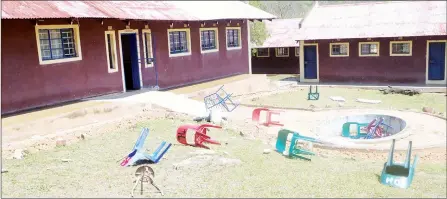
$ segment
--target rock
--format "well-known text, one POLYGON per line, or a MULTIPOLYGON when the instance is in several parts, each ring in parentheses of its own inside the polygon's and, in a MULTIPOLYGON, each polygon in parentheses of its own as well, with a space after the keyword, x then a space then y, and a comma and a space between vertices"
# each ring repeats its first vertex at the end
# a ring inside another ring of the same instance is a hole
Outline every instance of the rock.
POLYGON ((263 154, 269 154, 271 151, 271 149, 264 149, 263 152, 263 154))
POLYGON ((71 162, 73 160, 69 159, 61 159, 62 162, 71 162))
POLYGON ((14 159, 23 159, 24 156, 23 151, 22 149, 17 149, 14 151, 13 158, 14 159))
POLYGON ((56 141, 56 146, 60 147, 61 146, 65 146, 66 144, 66 140, 62 138, 58 138, 56 141))
POLYGON ((81 134, 81 139, 84 140, 85 138, 84 134, 81 134))
POLYGON ((433 113, 434 112, 433 108, 429 107, 424 107, 423 106, 422 111, 428 113, 433 113))
POLYGON ((1 173, 7 173, 9 171, 7 170, 2 168, 1 173))

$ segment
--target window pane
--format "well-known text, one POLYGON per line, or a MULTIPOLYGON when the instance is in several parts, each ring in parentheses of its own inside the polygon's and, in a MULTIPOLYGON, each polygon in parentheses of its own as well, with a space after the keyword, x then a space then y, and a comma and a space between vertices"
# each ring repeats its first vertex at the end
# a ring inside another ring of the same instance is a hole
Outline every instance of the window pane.
POLYGON ((50 50, 42 50, 42 59, 44 60, 51 59, 51 54, 50 50))
POLYGON ((375 44, 370 44, 370 53, 373 54, 377 53, 377 45, 375 44))
POLYGON ((59 39, 52 39, 51 42, 51 49, 62 49, 62 41, 59 39))
POLYGON ((52 52, 52 58, 54 59, 58 59, 63 58, 63 49, 52 49, 51 54, 52 52))
POLYGON ((39 38, 42 39, 49 39, 48 30, 44 29, 40 29, 39 32, 39 38))

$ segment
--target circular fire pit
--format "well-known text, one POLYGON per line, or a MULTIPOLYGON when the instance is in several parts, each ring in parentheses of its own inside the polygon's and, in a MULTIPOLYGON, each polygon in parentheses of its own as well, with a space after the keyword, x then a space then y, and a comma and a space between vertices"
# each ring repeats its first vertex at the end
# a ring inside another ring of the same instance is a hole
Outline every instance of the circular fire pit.
POLYGON ((406 121, 398 117, 394 116, 378 114, 352 114, 354 115, 349 115, 337 117, 330 120, 319 134, 319 137, 321 137, 332 144, 339 145, 347 145, 364 143, 365 144, 371 144, 385 141, 389 141, 393 139, 400 139, 408 136, 410 134, 404 131, 407 125, 406 121), (381 119, 382 121, 378 127, 375 127, 381 119))

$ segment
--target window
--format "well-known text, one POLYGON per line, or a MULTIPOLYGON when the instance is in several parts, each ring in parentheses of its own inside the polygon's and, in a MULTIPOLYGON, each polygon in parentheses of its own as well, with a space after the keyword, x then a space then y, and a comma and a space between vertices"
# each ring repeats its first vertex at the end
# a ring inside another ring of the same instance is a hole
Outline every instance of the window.
POLYGON ((239 27, 227 27, 226 30, 226 36, 227 50, 237 49, 241 49, 241 28, 239 27))
POLYGON ((257 50, 256 48, 257 52, 256 56, 259 57, 269 57, 269 48, 258 48, 257 50))
POLYGON ((49 64, 81 60, 81 51, 79 37, 78 25, 40 25, 35 27, 36 29, 36 34, 38 50, 39 61, 41 65, 45 64, 49 64))
POLYGON ((190 30, 188 29, 168 29, 168 36, 170 53, 169 54, 170 57, 179 56, 191 55, 191 49, 190 51, 191 46, 190 37, 190 30))
POLYGON ((359 45, 359 56, 379 56, 379 51, 380 47, 379 42, 360 42, 359 45))
POLYGON ((217 52, 218 50, 218 29, 216 28, 200 28, 201 47, 201 51, 202 53, 213 52, 217 52))
POLYGON ((147 29, 143 29, 142 31, 144 47, 144 51, 145 67, 153 67, 153 51, 151 30, 147 29))
POLYGON ((276 53, 276 57, 289 57, 289 48, 277 48, 275 49, 276 53))
POLYGON ((390 56, 411 56, 412 54, 412 41, 391 41, 390 44, 390 56))
POLYGON ((349 43, 331 43, 330 46, 330 57, 345 57, 349 56, 349 43))
POLYGON ((300 53, 300 51, 299 47, 295 47, 295 56, 298 57, 299 57, 300 53))
POLYGON ((105 39, 106 49, 107 59, 108 71, 109 73, 113 72, 117 72, 118 70, 116 50, 116 41, 115 32, 113 31, 105 31, 105 39))

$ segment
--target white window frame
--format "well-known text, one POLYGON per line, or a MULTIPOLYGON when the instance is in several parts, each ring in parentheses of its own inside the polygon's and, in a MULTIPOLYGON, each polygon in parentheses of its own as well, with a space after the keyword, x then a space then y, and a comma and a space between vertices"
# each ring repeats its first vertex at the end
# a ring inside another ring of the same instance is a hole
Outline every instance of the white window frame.
POLYGON ((412 56, 412 41, 390 41, 389 47, 390 49, 390 56, 412 56), (409 44, 409 53, 407 54, 403 54, 393 53, 393 44, 409 44))
POLYGON ((359 57, 373 57, 380 56, 380 42, 359 42, 358 49, 359 47, 358 51, 359 49, 359 57), (377 54, 367 54, 365 55, 361 53, 361 45, 363 44, 376 44, 377 46, 377 54))
POLYGON ((330 43, 329 50, 330 57, 349 57, 349 42, 342 42, 338 43, 330 43), (332 54, 333 50, 332 52, 333 45, 338 45, 343 46, 341 45, 346 45, 347 54, 345 55, 336 55, 332 54))
POLYGON ((153 59, 154 58, 153 53, 154 48, 153 50, 152 34, 150 29, 142 29, 142 36, 144 55, 143 54, 144 60, 144 64, 145 68, 149 68, 154 66, 154 63, 152 62, 149 64, 147 64, 147 60, 146 53, 147 46, 145 34, 150 32, 151 36, 149 39, 150 47, 151 47, 151 51, 150 55, 153 59))
POLYGON ((290 53, 290 48, 288 47, 283 47, 279 48, 275 48, 275 53, 276 57, 289 57, 290 53), (280 48, 287 49, 287 56, 285 53, 284 55, 280 55, 278 54, 279 50, 280 49, 282 49, 280 48))
POLYGON ((241 27, 226 27, 225 32, 226 39, 225 44, 227 50, 235 50, 242 49, 242 48, 241 27), (238 38, 239 46, 237 47, 228 47, 228 37, 227 30, 238 30, 238 38))
POLYGON ((219 50, 219 43, 218 28, 216 27, 212 28, 200 28, 199 30, 200 46, 201 52, 202 54, 207 53, 218 52, 219 50), (202 49, 202 31, 208 31, 211 30, 215 32, 214 34, 215 36, 215 48, 213 49, 202 49))
POLYGON ((299 57, 300 50, 299 47, 295 47, 295 57, 299 57))
POLYGON ((118 66, 117 53, 116 40, 115 31, 113 30, 109 31, 105 31, 105 43, 107 59, 108 72, 111 73, 118 72, 118 66), (109 60, 111 55, 109 53, 109 48, 107 39, 107 35, 111 35, 111 45, 112 49, 111 50, 115 55, 113 60, 112 60, 114 63, 114 67, 112 68, 110 68, 110 64, 109 60))
POLYGON ((175 57, 186 56, 190 56, 191 54, 191 39, 190 28, 181 28, 177 29, 169 29, 167 30, 168 42, 168 47, 169 57, 175 57), (171 54, 170 47, 170 40, 169 33, 171 32, 175 32, 178 31, 186 31, 186 35, 187 43, 188 52, 179 53, 173 54, 171 54))
POLYGON ((82 52, 80 40, 79 25, 71 25, 65 24, 67 25, 35 25, 35 34, 37 47, 39 62, 40 65, 43 65, 70 62, 83 60, 82 59, 82 52), (43 60, 42 57, 42 51, 40 45, 39 30, 44 29, 67 29, 72 27, 73 31, 73 36, 77 57, 68 58, 51 60, 43 60))

